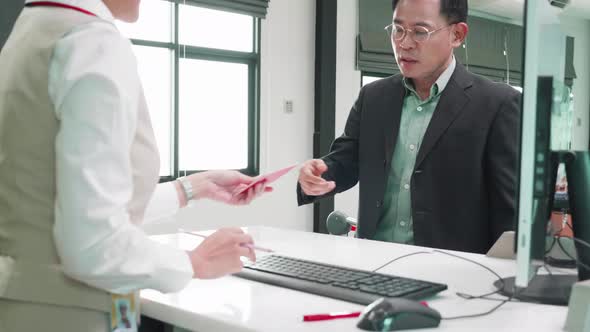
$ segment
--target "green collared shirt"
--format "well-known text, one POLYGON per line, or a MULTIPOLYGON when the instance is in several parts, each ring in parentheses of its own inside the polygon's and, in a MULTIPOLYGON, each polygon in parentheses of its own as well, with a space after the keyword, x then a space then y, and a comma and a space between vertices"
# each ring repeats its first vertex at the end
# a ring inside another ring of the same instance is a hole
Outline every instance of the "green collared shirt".
POLYGON ((431 88, 429 97, 425 100, 421 100, 410 81, 404 78, 403 82, 406 92, 403 103, 398 137, 393 155, 386 189, 383 202, 383 206, 375 237, 376 240, 408 244, 414 243, 411 203, 411 180, 417 156, 425 133, 441 95, 449 80, 456 66, 455 58, 431 88))

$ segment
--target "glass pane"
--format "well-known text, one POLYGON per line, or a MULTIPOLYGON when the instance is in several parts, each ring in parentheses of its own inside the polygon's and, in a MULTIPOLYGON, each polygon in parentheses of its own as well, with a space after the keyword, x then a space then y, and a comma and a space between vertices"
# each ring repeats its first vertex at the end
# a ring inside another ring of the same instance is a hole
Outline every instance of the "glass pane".
POLYGON ((181 44, 210 48, 247 52, 253 52, 253 22, 254 18, 251 16, 215 10, 192 6, 180 5, 179 14, 179 39, 181 44))
POLYGON ((180 170, 231 169, 243 169, 248 166, 248 66, 244 64, 227 63, 211 61, 187 59, 180 59, 179 134, 179 154, 180 170))
POLYGON ((383 77, 367 76, 362 76, 362 86, 364 86, 368 84, 377 80, 381 79, 383 77))
POLYGON ((574 106, 574 96, 571 88, 567 86, 562 82, 555 80, 553 83, 554 87, 553 94, 554 92, 551 119, 551 141, 550 145, 551 149, 555 151, 571 149, 573 128, 574 106))
POLYGON ((140 46, 133 46, 137 58, 139 74, 143 85, 152 123, 154 130, 161 160, 160 173, 161 176, 168 176, 172 175, 171 162, 172 158, 171 151, 172 105, 173 107, 172 91, 173 85, 172 81, 173 75, 173 54, 171 50, 163 48, 140 46))
POLYGON ((116 20, 116 24, 122 34, 129 38, 163 42, 171 42, 173 34, 172 32, 174 9, 172 2, 158 0, 146 0, 141 3, 139 20, 135 23, 126 23, 116 20))

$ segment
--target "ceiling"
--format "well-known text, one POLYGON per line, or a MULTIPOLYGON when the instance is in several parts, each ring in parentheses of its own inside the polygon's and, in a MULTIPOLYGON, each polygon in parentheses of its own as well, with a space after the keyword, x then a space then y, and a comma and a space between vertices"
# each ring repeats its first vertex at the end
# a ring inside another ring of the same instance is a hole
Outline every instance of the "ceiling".
POLYGON ((470 10, 475 10, 489 14, 495 16, 499 16, 507 19, 516 21, 521 22, 523 21, 524 5, 525 0, 469 0, 468 2, 470 10))

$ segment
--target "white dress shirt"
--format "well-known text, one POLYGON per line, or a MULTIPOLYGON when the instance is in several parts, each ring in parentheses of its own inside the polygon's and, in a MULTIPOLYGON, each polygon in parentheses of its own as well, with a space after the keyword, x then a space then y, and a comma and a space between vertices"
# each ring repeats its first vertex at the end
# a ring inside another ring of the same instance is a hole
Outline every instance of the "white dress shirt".
MULTIPOLYGON (((113 292, 122 293, 144 288, 151 288, 165 292, 181 290, 193 276, 192 266, 186 252, 151 241, 140 228, 132 223, 126 207, 132 197, 133 179, 129 151, 135 133, 142 88, 130 42, 121 35, 113 23, 113 16, 101 0, 52 0, 90 11, 104 20, 78 27, 63 37, 56 45, 50 65, 48 90, 61 126, 56 139, 57 191, 54 236, 63 266, 66 273, 91 285, 113 292)), ((178 210, 179 204, 175 187, 172 183, 158 185, 145 212, 144 221, 153 221, 173 214, 178 210)), ((49 7, 40 7, 44 10, 55 10, 49 7)))

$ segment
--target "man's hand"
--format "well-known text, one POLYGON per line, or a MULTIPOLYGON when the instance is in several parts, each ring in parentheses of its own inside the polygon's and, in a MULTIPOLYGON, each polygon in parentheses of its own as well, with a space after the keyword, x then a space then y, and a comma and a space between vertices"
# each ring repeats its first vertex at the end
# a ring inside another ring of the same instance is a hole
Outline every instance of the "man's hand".
POLYGON ((265 185, 263 182, 255 185, 242 193, 238 193, 244 188, 256 179, 236 171, 229 171, 221 170, 219 171, 210 171, 191 175, 189 178, 195 189, 195 195, 196 199, 207 198, 217 201, 233 205, 242 205, 249 204, 252 200, 266 192, 271 192, 273 188, 265 185))
POLYGON ((257 260, 254 251, 245 244, 253 245, 253 240, 250 235, 246 234, 239 228, 225 228, 217 231, 209 236, 197 247, 188 253, 194 272, 193 277, 201 279, 211 279, 234 273, 241 271, 243 265, 240 257, 246 257, 252 261, 257 260))
POLYGON ((327 181, 320 176, 329 169, 322 159, 313 159, 305 162, 301 168, 298 180, 304 193, 311 196, 321 196, 333 190, 336 186, 334 181, 327 181))

